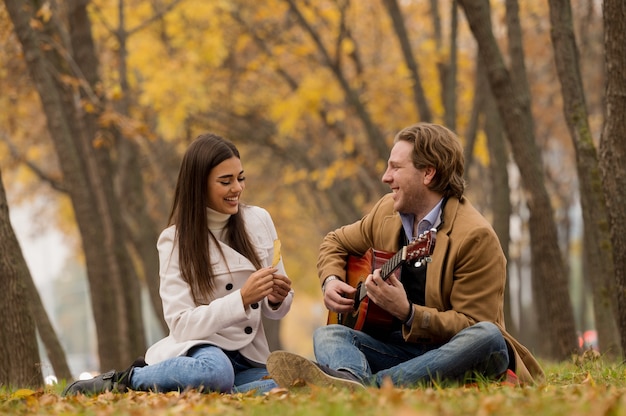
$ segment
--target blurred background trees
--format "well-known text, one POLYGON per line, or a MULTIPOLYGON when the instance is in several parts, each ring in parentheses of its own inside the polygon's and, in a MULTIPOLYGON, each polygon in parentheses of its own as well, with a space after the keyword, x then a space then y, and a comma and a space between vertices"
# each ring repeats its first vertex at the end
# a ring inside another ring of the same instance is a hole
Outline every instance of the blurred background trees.
MULTIPOLYGON (((562 360, 578 348, 578 332, 597 328, 601 352, 616 357, 621 351, 615 277, 624 273, 613 265, 611 232, 619 234, 619 222, 611 229, 599 169, 603 156, 596 151, 605 122, 605 86, 611 72, 605 70, 603 5, 594 0, 550 1, 512 1, 280 0, 253 2, 238 0, 102 0, 6 1, 0 4, 0 90, 0 159, 12 206, 27 205, 44 198, 46 204, 32 221, 61 231, 72 253, 72 263, 84 268, 88 284, 94 336, 57 317, 58 333, 66 350, 85 347, 75 337, 95 337, 99 369, 124 368, 164 331, 158 294, 156 239, 166 222, 182 150, 201 132, 211 131, 233 140, 240 148, 249 183, 244 199, 271 211, 282 241, 285 264, 297 291, 294 308, 279 328, 270 327, 272 344, 310 355, 311 329, 326 322, 315 267, 318 244, 329 230, 357 219, 388 189, 380 181, 394 133, 419 120, 441 123, 455 129, 466 147, 468 196, 493 223, 509 259, 506 311, 508 329, 542 358, 562 360)), ((604 129, 609 149, 624 149, 618 128, 604 129)), ((623 106, 609 115, 623 120, 623 106)), ((619 175, 615 163, 605 176, 619 175)), ((610 205, 616 216, 624 205, 610 205)), ((623 9, 618 0, 604 2, 623 9)), ((91 314, 77 304, 81 315, 91 314)))

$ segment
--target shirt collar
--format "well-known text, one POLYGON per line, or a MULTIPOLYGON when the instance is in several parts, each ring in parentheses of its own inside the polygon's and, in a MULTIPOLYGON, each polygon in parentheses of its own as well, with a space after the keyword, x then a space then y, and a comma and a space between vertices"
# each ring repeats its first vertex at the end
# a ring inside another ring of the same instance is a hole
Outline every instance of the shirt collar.
MULTIPOLYGON (((418 226, 418 235, 430 229, 435 228, 441 223, 441 209, 443 197, 424 218, 419 221, 418 226)), ((413 231, 415 218, 415 215, 411 214, 400 213, 401 219, 405 233, 409 241, 416 239, 417 235, 413 235, 413 231)))

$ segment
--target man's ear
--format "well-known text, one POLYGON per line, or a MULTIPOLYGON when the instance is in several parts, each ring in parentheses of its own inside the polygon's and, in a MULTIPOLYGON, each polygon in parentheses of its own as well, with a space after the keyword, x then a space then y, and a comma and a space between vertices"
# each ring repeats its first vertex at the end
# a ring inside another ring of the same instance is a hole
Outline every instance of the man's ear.
POLYGON ((436 173, 436 169, 433 166, 424 168, 424 185, 428 185, 432 182, 434 178, 436 173))

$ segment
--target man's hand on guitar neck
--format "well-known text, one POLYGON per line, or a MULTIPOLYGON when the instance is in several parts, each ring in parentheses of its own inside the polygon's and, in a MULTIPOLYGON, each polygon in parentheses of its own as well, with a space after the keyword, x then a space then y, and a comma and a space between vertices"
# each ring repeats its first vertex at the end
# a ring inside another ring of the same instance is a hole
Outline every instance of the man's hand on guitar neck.
POLYGON ((340 313, 348 313, 353 311, 354 305, 354 298, 356 291, 356 289, 338 278, 330 279, 330 275, 326 281, 324 287, 324 303, 327 309, 333 312, 340 313))
POLYGON ((376 269, 373 274, 370 274, 365 281, 365 285, 369 299, 378 306, 397 318, 401 321, 404 322, 411 311, 409 310, 412 306, 407 298, 406 293, 402 284, 393 273, 385 280, 381 279, 380 269, 376 269))

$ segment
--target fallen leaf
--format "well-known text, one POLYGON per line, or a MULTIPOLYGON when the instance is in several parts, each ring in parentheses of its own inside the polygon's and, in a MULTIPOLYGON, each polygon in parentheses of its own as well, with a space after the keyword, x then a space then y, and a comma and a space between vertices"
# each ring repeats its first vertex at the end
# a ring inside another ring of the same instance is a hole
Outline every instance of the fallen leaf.
POLYGON ((12 399, 22 399, 33 395, 37 393, 36 392, 32 390, 28 389, 19 389, 14 392, 11 396, 12 399))

